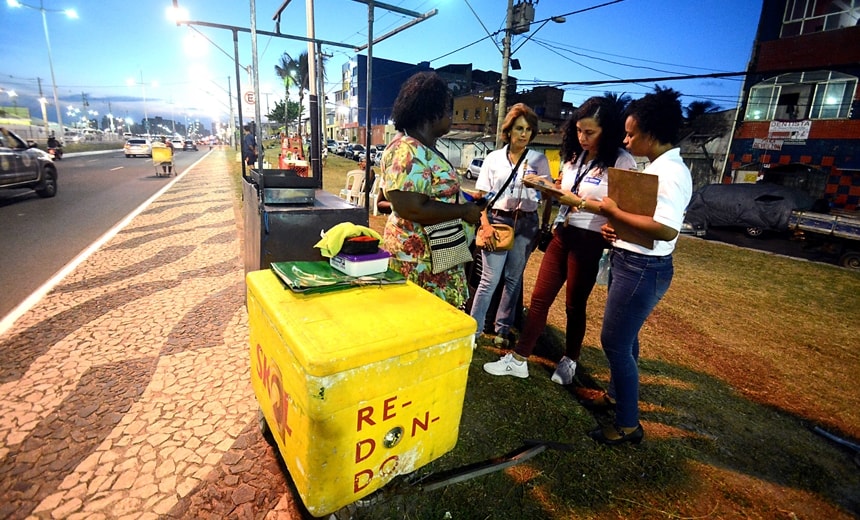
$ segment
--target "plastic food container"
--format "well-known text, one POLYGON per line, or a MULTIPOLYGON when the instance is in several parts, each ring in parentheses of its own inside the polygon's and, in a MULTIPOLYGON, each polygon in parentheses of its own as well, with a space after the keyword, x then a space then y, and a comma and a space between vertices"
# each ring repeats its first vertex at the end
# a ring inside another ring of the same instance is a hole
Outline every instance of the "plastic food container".
POLYGON ((341 253, 335 256, 330 259, 330 265, 339 271, 351 276, 357 277, 381 273, 387 271, 390 254, 384 250, 379 250, 374 254, 352 255, 341 253))

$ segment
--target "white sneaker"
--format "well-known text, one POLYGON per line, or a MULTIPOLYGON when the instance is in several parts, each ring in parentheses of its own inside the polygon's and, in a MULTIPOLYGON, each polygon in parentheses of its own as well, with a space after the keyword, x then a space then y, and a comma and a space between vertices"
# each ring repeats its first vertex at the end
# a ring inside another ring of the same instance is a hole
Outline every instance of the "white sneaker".
POLYGON ((491 375, 502 376, 508 375, 521 378, 528 378, 528 373, 527 361, 517 361, 510 352, 497 361, 485 363, 482 368, 491 375))
POLYGON ((572 383, 576 368, 577 363, 566 356, 564 356, 559 362, 555 371, 551 378, 552 381, 558 384, 564 385, 568 385, 572 383))

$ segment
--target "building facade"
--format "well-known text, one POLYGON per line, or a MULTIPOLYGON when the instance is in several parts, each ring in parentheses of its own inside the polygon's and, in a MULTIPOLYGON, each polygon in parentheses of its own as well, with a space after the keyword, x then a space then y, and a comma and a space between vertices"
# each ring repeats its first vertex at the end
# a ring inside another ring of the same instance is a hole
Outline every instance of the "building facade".
MULTIPOLYGON (((326 135, 334 139, 357 143, 365 144, 366 136, 364 131, 367 121, 367 55, 357 55, 355 59, 350 60, 342 66, 342 90, 335 94, 335 128, 328 131, 326 135)), ((371 144, 380 144, 386 142, 382 137, 382 133, 390 118, 393 105, 402 84, 410 77, 418 72, 431 70, 428 62, 412 64, 377 58, 373 58, 372 64, 371 103, 370 123, 372 128, 379 129, 380 136, 373 135, 371 144)))
POLYGON ((860 96, 857 89, 860 72, 860 2, 839 0, 764 0, 757 34, 744 86, 744 93, 730 147, 724 181, 739 182, 761 179, 801 188, 814 196, 826 199, 835 208, 856 210, 860 201, 860 96))
MULTIPOLYGON (((434 69, 446 82, 454 95, 452 111, 452 131, 439 141, 439 147, 453 164, 464 167, 475 157, 483 157, 494 148, 501 73, 472 69, 471 64, 456 64, 434 69)), ((362 54, 342 65, 342 88, 334 93, 334 103, 332 118, 327 118, 326 138, 364 144, 366 140, 366 122, 367 58, 362 54)), ((432 70, 427 62, 413 64, 373 58, 371 94, 371 144, 389 143, 395 132, 390 122, 391 111, 402 84, 416 72, 432 70)), ((541 87, 525 92, 516 93, 517 79, 509 75, 507 107, 521 101, 532 107, 541 118, 540 133, 551 135, 545 146, 557 149, 558 130, 573 110, 572 104, 563 101, 563 90, 552 87, 541 87)))

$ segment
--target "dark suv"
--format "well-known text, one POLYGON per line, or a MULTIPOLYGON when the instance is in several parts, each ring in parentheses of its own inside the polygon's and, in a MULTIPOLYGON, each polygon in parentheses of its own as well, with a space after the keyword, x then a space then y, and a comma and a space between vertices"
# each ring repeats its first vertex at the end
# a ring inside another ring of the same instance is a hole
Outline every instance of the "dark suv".
POLYGON ((50 154, 37 148, 35 143, 25 141, 8 129, 0 127, 0 188, 18 189, 23 188, 34 189, 38 196, 46 198, 55 196, 57 192, 57 170, 50 154))

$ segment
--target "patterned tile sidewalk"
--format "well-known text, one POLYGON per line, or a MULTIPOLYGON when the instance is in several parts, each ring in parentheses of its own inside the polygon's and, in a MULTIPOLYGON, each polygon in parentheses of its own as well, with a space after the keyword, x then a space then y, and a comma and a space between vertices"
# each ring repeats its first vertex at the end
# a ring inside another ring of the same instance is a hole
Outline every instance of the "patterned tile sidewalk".
POLYGON ((229 151, 214 151, 194 167, 34 306, 0 340, 4 361, 0 367, 0 519, 249 518, 285 519, 301 518, 278 461, 258 431, 255 398, 250 386, 243 273, 234 189, 228 174, 229 151))

